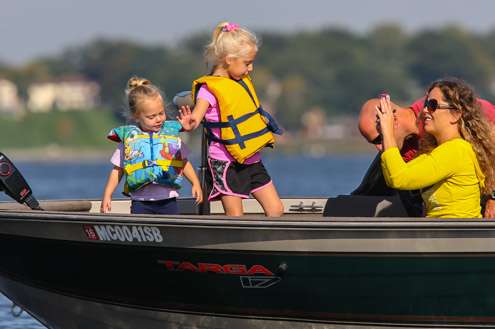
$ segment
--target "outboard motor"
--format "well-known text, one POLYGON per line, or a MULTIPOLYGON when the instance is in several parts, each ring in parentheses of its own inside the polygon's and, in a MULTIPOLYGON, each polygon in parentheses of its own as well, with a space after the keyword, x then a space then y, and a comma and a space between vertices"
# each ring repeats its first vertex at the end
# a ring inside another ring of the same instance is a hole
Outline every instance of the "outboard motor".
POLYGON ((43 210, 36 199, 33 195, 31 189, 20 172, 8 158, 4 154, 0 152, 0 190, 2 190, 13 199, 22 204, 26 204, 30 208, 34 210, 43 210))

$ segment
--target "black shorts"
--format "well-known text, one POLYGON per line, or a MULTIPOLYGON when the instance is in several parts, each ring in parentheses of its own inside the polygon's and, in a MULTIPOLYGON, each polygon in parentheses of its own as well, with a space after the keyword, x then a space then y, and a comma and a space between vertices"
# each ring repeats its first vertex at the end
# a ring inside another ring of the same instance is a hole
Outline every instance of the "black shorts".
POLYGON ((271 183, 271 179, 264 166, 261 161, 251 164, 240 164, 236 162, 232 162, 208 158, 208 162, 212 179, 212 189, 208 200, 213 200, 218 198, 222 195, 226 195, 237 196, 243 198, 248 198, 250 194, 255 192, 265 187, 271 183))

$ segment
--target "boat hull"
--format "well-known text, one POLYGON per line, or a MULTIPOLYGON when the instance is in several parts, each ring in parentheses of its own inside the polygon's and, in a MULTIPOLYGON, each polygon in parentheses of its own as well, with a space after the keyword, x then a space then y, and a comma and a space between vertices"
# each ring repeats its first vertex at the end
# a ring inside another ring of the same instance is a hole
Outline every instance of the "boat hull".
POLYGON ((242 329, 288 329, 304 329, 308 328, 317 329, 382 329, 395 328, 387 325, 362 325, 350 323, 330 323, 310 321, 300 321, 288 319, 274 319, 254 317, 248 315, 234 317, 230 315, 206 314, 201 314, 190 312, 177 312, 165 310, 156 310, 128 307, 107 303, 86 300, 81 298, 76 298, 36 288, 3 278, 0 282, 0 289, 19 305, 48 328, 78 329, 82 328, 101 329, 126 329, 135 328, 162 329, 166 328, 229 329, 235 328, 242 329))
POLYGON ((93 321, 90 328, 102 328, 165 327, 198 327, 238 328, 291 327, 332 328, 341 324, 391 325, 493 327, 495 322, 495 225, 489 222, 453 221, 367 220, 307 219, 303 216, 297 220, 227 220, 220 218, 138 218, 129 216, 75 215, 48 213, 37 215, 29 213, 3 213, 0 219, 0 249, 9 250, 0 259, 0 290, 51 328, 81 328, 78 321, 93 321))

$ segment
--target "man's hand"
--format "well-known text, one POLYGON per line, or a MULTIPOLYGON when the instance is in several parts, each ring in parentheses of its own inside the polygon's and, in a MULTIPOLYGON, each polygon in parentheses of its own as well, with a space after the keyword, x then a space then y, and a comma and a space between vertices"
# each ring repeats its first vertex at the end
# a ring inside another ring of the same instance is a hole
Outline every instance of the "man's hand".
POLYGON ((495 218, 495 200, 491 199, 488 199, 485 205, 484 216, 484 218, 487 218, 491 219, 495 218))

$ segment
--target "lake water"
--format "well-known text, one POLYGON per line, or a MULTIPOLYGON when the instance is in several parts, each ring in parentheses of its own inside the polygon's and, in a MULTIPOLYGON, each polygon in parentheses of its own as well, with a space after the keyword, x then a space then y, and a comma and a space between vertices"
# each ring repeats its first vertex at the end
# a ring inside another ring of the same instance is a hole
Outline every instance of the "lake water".
MULTIPOLYGON (((292 156, 272 156, 264 158, 264 163, 274 182, 281 196, 319 196, 328 197, 351 192, 358 185, 374 154, 364 154, 362 155, 338 155, 314 158, 305 156, 298 157, 292 156)), ((32 188, 37 199, 99 199, 111 167, 108 162, 102 161, 96 162, 68 162, 60 163, 38 162, 16 162, 16 165, 32 188)), ((11 302, 0 294, 0 329, 39 329, 46 328, 24 312, 18 319, 11 314, 11 302)), ((186 196, 190 195, 190 188, 186 182, 182 194, 186 196)), ((117 198, 121 198, 120 189, 113 195, 117 198)), ((4 194, 0 194, 0 200, 9 200, 4 194)), ((199 163, 193 159, 194 164, 199 163)))

